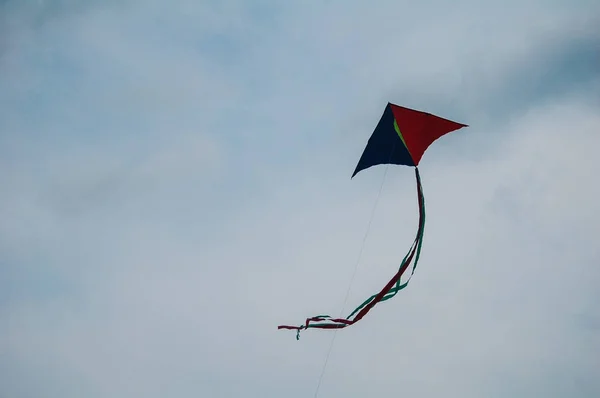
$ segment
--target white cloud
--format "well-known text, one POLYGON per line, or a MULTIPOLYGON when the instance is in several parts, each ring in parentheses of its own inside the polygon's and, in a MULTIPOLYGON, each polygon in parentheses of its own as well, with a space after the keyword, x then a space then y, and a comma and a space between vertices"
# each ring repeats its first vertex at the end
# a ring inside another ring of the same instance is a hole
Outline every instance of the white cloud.
MULTIPOLYGON (((279 323, 302 322, 307 315, 340 311, 383 170, 377 167, 350 181, 350 173, 386 100, 423 108, 472 125, 432 145, 421 166, 428 216, 422 259, 408 290, 376 308, 360 323, 338 334, 320 396, 407 394, 423 396, 594 395, 600 388, 595 379, 598 318, 598 252, 593 238, 600 233, 594 177, 600 166, 593 152, 598 143, 597 86, 592 81, 580 92, 534 100, 499 123, 491 122, 510 89, 516 74, 553 50, 548 39, 587 35, 594 9, 550 7, 534 1, 520 7, 478 6, 467 2, 436 8, 395 3, 379 7, 315 3, 315 8, 280 4, 266 16, 237 1, 216 4, 129 2, 107 8, 63 1, 41 13, 23 14, 7 25, 11 38, 28 38, 4 47, 0 120, 1 165, 0 180, 0 263, 11 288, 0 300, 0 319, 7 322, 0 343, 0 395, 15 396, 280 396, 312 395, 332 334, 310 330, 296 343, 293 334, 275 330, 279 323)), ((388 280, 411 241, 417 222, 413 173, 409 168, 391 167, 345 313, 388 280)))

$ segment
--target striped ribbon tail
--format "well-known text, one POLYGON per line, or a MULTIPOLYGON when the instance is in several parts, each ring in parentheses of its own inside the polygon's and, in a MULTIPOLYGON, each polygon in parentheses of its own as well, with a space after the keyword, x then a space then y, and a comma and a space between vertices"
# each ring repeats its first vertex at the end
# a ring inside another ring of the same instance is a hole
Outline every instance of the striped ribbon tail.
POLYGON ((402 261, 397 273, 393 276, 380 292, 371 296, 356 308, 345 318, 334 318, 328 315, 319 315, 307 318, 304 324, 296 326, 280 325, 277 329, 297 330, 296 339, 298 340, 301 331, 311 328, 322 329, 341 329, 352 325, 362 319, 376 304, 390 299, 407 286, 415 271, 420 255, 423 239, 425 223, 425 203, 419 170, 415 166, 419 212, 419 223, 416 236, 408 252, 402 261), (413 264, 410 276, 404 283, 401 283, 401 278, 412 262, 413 264))

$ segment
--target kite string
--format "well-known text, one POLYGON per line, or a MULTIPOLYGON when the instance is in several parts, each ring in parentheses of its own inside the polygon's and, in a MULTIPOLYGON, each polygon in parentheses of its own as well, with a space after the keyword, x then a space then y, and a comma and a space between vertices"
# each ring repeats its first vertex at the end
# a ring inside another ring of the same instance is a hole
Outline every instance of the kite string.
MULTIPOLYGON (((344 313, 354 280, 358 270, 366 242, 367 238, 369 234, 376 210, 383 188, 389 168, 389 163, 385 168, 381 183, 373 206, 371 212, 366 231, 363 237, 358 256, 350 281, 338 319, 342 317, 344 313)), ((318 394, 334 343, 338 330, 339 329, 334 329, 333 333, 323 366, 319 377, 314 397, 317 398, 318 394)))

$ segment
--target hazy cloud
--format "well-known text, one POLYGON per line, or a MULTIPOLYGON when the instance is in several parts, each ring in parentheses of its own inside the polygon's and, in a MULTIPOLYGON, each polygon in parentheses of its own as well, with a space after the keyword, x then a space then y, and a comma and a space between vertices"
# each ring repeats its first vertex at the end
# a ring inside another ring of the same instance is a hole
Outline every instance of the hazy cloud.
POLYGON ((341 308, 385 167, 373 168, 350 180, 356 162, 387 101, 427 110, 471 125, 436 142, 420 163, 428 215, 422 259, 408 290, 376 308, 360 323, 337 334, 319 396, 372 396, 400 392, 425 397, 598 396, 600 353, 598 295, 600 250, 595 246, 600 227, 597 147, 600 143, 600 36, 597 29, 600 9, 594 2, 460 3, 356 2, 181 2, 85 1, 0 2, 0 392, 0 397, 20 397, 313 396, 332 333, 309 331, 296 343, 293 333, 275 330, 278 324, 299 322, 317 313, 345 314, 389 279, 412 240, 417 221, 414 176, 409 168, 390 167, 347 305, 341 308))

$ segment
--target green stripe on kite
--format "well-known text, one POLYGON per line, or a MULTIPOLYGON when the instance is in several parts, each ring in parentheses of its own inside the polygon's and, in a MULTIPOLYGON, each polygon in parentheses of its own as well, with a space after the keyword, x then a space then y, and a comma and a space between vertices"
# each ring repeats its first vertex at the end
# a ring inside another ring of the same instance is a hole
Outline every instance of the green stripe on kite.
POLYGON ((396 132, 400 138, 402 142, 409 152, 410 154, 410 151, 406 144, 406 143, 397 123, 396 119, 394 119, 394 124, 393 122, 394 128, 396 132))

